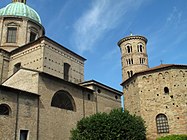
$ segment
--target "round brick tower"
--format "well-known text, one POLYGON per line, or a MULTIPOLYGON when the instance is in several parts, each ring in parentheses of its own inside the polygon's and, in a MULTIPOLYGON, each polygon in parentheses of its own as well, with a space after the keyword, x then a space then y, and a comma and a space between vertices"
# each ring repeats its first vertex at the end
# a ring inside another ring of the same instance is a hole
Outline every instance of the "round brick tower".
POLYGON ((148 68, 148 58, 146 48, 147 39, 145 37, 137 35, 131 35, 121 39, 118 43, 119 48, 120 46, 121 54, 122 72, 122 76, 123 82, 133 75, 134 74, 140 71, 145 70, 148 68))

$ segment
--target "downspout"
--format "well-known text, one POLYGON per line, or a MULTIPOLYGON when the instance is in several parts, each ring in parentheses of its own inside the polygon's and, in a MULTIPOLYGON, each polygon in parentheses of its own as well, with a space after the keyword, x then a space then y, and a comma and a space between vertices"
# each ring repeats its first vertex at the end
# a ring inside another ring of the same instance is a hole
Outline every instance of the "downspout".
POLYGON ((38 108, 37 112, 38 110, 37 115, 37 140, 39 140, 39 129, 40 117, 39 119, 40 111, 40 107, 39 109, 40 103, 40 99, 39 101, 40 98, 38 96, 37 104, 38 108))
POLYGON ((3 77, 4 65, 4 57, 2 53, 2 58, 3 56, 2 61, 1 76, 0 82, 2 85, 3 77))
MULTIPOLYGON (((38 84, 37 88, 37 92, 39 96, 38 95, 37 107, 38 105, 38 109, 37 112, 38 110, 37 114, 38 112, 37 117, 37 140, 39 140, 39 133, 40 135, 39 131, 40 127, 39 129, 40 121, 40 97, 39 92, 40 88, 39 90, 40 85, 39 87, 40 81, 40 76, 38 72, 38 78, 37 83, 38 81, 37 85, 38 84)), ((41 47, 41 49, 42 49, 42 48, 41 47)))
POLYGON ((20 93, 18 93, 17 96, 17 109, 16 116, 15 129, 15 140, 17 140, 17 136, 18 128, 18 123, 19 109, 19 99, 20 93))
POLYGON ((84 90, 82 90, 83 98, 83 117, 85 117, 85 101, 84 90))
POLYGON ((98 99, 97 95, 97 91, 95 87, 94 88, 94 92, 96 96, 95 100, 96 104, 96 113, 98 113, 98 102, 97 97, 98 99))

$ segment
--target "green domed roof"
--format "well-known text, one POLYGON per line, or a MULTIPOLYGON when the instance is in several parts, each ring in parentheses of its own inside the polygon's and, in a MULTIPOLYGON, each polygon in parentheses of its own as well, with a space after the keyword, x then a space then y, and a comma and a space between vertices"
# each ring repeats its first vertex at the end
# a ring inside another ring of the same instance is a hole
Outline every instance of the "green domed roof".
POLYGON ((41 24, 41 20, 38 14, 35 10, 23 3, 19 2, 14 2, 9 4, 5 7, 0 9, 0 16, 11 16, 26 17, 31 19, 41 24))

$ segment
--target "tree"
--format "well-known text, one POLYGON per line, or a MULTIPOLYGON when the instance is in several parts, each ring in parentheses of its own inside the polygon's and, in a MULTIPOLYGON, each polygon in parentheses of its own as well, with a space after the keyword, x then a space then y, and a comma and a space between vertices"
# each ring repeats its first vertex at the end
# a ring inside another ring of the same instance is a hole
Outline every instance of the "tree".
POLYGON ((146 138, 146 128, 145 128, 143 119, 141 117, 133 115, 130 115, 128 111, 122 111, 122 109, 113 109, 109 114, 105 113, 98 113, 88 117, 81 119, 77 124, 76 128, 71 131, 71 140, 121 140, 145 140, 146 138))

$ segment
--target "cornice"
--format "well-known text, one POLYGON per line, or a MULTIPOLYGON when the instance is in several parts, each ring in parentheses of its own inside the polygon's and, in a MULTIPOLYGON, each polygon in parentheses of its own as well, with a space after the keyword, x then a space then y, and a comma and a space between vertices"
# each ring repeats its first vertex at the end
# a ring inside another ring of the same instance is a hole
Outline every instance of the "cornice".
POLYGON ((146 40, 148 39, 143 36, 136 35, 134 36, 128 36, 124 38, 122 38, 118 43, 119 48, 120 46, 123 42, 130 40, 135 40, 136 39, 143 40, 146 44, 148 40, 146 40))

